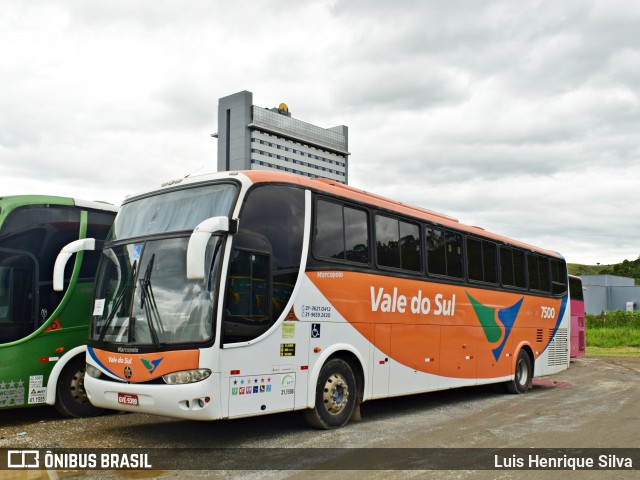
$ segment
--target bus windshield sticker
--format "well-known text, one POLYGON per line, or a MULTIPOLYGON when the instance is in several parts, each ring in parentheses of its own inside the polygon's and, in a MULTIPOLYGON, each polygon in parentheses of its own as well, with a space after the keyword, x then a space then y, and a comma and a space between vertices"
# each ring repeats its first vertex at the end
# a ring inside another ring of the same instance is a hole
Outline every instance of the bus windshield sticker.
POLYGON ((102 316, 103 314, 105 303, 105 299, 96 299, 94 303, 94 307, 93 314, 95 316, 102 316))
POLYGON ((131 254, 131 258, 133 261, 141 259, 140 258, 140 257, 142 249, 142 245, 141 243, 133 245, 133 249, 131 254))

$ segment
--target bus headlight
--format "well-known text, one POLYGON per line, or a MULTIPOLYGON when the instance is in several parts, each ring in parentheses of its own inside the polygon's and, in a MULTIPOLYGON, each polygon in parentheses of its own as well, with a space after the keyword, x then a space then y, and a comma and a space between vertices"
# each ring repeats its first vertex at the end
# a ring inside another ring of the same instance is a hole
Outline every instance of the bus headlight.
POLYGON ((197 369, 195 370, 189 370, 176 372, 164 375, 162 377, 165 383, 172 385, 193 383, 201 381, 207 379, 211 374, 211 369, 197 369))
POLYGON ((97 368, 92 365, 87 363, 86 366, 85 373, 90 376, 94 378, 100 378, 102 374, 102 372, 97 368))

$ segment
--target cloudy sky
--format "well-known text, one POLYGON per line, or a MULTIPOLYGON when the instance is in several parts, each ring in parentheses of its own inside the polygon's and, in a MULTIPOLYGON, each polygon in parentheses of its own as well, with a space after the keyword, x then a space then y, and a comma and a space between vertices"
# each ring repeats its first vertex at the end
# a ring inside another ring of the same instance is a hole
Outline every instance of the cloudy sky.
POLYGON ((491 1, 431 0, 335 0, 321 1, 265 0, 256 1, 172 0, 4 0, 0 17, 0 194, 48 193, 121 203, 126 195, 190 173, 216 170, 217 98, 243 90, 253 91, 254 104, 269 108, 286 101, 294 117, 325 127, 344 124, 349 126, 350 185, 455 216, 463 222, 561 252, 572 263, 607 264, 640 256, 640 3, 636 0, 491 1))

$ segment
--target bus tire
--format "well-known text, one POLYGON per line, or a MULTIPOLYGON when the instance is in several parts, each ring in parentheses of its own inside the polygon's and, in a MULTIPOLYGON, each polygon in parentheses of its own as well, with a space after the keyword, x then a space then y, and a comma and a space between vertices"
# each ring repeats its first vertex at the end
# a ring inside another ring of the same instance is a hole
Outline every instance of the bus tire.
POLYGON ((344 359, 334 358, 327 361, 320 371, 316 388, 314 409, 305 410, 305 418, 309 425, 315 428, 328 430, 344 426, 351 417, 357 400, 356 381, 352 368, 344 359))
POLYGON ((79 356, 74 358, 65 366, 60 374, 56 387, 56 396, 55 407, 60 414, 67 417, 89 417, 99 415, 105 410, 94 406, 89 401, 84 386, 84 380, 86 365, 84 356, 79 356))
POLYGON ((515 366, 515 371, 513 380, 507 382, 506 386, 509 393, 516 394, 525 394, 528 390, 532 380, 533 371, 530 357, 525 350, 520 350, 518 354, 515 366))

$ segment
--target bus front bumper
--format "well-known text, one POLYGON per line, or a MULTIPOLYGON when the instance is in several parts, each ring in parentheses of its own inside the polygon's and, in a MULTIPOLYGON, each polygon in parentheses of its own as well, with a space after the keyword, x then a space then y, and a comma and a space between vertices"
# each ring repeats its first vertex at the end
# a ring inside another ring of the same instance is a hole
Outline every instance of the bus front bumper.
POLYGON ((181 385, 146 384, 124 383, 113 381, 97 379, 85 374, 84 386, 90 401, 94 405, 102 408, 132 412, 146 413, 195 420, 213 420, 222 418, 222 410, 220 402, 220 374, 216 373, 201 382, 181 385))

